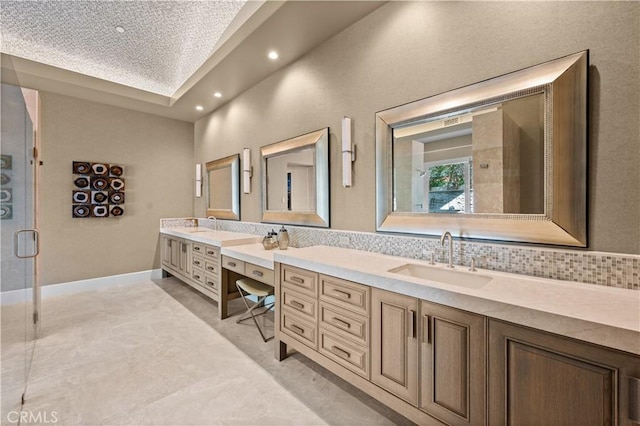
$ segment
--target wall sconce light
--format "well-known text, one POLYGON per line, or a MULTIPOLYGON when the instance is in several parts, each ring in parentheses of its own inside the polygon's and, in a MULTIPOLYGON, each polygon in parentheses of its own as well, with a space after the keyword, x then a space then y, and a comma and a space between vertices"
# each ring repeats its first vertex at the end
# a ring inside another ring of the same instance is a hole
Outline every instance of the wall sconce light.
POLYGON ((196 163, 195 180, 195 194, 196 198, 200 198, 202 195, 202 170, 201 165, 200 163, 196 163))
POLYGON ((243 153, 243 162, 242 166, 243 168, 242 172, 243 178, 243 192, 248 195, 251 191, 251 178, 253 174, 252 172, 251 159, 251 152, 249 148, 244 148, 243 153))
POLYGON ((346 116, 342 118, 342 169, 343 185, 346 189, 352 186, 352 164, 355 160, 355 146, 353 145, 351 136, 352 134, 351 118, 346 116))

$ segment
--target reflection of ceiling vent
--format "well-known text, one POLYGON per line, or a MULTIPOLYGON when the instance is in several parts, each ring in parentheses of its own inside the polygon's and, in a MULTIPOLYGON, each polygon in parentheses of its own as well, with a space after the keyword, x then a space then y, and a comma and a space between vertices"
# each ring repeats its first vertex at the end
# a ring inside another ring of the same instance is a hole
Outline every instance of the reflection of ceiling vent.
POLYGON ((443 122, 443 127, 445 127, 453 125, 458 124, 460 120, 459 117, 452 117, 454 118, 444 119, 443 122))

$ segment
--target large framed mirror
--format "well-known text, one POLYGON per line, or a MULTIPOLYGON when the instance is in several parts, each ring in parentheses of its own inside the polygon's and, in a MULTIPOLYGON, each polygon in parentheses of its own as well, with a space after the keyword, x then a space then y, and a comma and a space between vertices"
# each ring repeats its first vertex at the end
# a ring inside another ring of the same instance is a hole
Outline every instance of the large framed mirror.
POLYGON ((329 129, 326 128, 266 146, 261 148, 262 166, 262 199, 263 211, 262 222, 302 225, 320 227, 329 227, 329 129))
POLYGON ((238 153, 230 156, 212 161, 206 163, 207 189, 207 216, 213 216, 219 219, 240 220, 240 157, 238 153))
POLYGON ((376 113, 376 218, 378 231, 438 235, 447 230, 460 237, 586 247, 586 136, 588 52, 585 51, 448 92, 376 113))

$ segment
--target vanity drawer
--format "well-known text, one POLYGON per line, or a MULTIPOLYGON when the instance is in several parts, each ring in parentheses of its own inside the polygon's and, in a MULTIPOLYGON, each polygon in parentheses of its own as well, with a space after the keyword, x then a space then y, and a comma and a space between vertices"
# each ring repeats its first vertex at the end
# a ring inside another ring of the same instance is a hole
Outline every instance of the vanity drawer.
POLYGON ((236 272, 240 274, 244 275, 245 269, 245 264, 244 262, 231 257, 226 256, 222 255, 222 267, 236 272))
POLYGON ((205 274, 205 278, 203 284, 204 287, 211 292, 217 296, 219 292, 219 280, 217 276, 210 275, 206 273, 205 274))
POLYGON ((205 244, 196 242, 193 242, 192 246, 192 250, 194 254, 202 254, 202 256, 205 252, 205 244))
POLYGON ((350 344, 331 333, 324 330, 320 330, 319 352, 334 361, 352 371, 368 379, 369 377, 369 352, 365 349, 350 344))
POLYGON ((249 277, 256 280, 272 286, 274 285, 274 271, 266 268, 255 265, 250 263, 245 263, 245 276, 249 277))
POLYGON ((281 291, 281 305, 295 312, 302 317, 306 317, 308 320, 316 322, 317 319, 318 305, 317 299, 311 298, 300 293, 283 287, 281 291))
POLYGON ((206 274, 211 274, 218 275, 220 271, 219 272, 220 266, 219 268, 218 262, 215 262, 208 260, 205 259, 204 264, 205 265, 204 269, 206 274))
POLYGON ((306 345, 311 347, 317 351, 317 327, 311 323, 300 318, 296 315, 290 312, 286 307, 281 310, 281 315, 280 328, 282 332, 292 337, 306 345))
POLYGON ((221 250, 217 247, 206 245, 204 251, 204 255, 209 258, 212 258, 217 260, 219 256, 219 250, 221 250))
POLYGON ((200 269, 195 269, 195 267, 192 271, 191 277, 193 281, 202 286, 204 286, 205 280, 205 276, 204 272, 200 269))
POLYGON ((195 254, 192 257, 192 265, 194 269, 198 269, 202 272, 204 270, 205 262, 203 257, 195 254))
POLYGON ((306 270, 289 266, 283 266, 282 271, 282 283, 284 285, 309 295, 313 297, 317 297, 317 274, 306 270))
POLYGON ((321 302, 319 315, 320 321, 320 327, 334 333, 351 342, 368 347, 369 337, 369 319, 363 316, 355 314, 347 310, 339 308, 325 302, 321 302))
POLYGON ((332 277, 320 275, 320 299, 346 309, 365 315, 369 313, 370 287, 332 277))

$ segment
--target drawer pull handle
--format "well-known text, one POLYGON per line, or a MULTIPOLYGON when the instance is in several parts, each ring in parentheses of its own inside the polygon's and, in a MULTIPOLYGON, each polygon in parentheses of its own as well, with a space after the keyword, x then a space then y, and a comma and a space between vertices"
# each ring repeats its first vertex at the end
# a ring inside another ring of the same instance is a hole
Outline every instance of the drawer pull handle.
POLYGON ((428 315, 424 315, 423 320, 423 342, 428 344, 432 343, 429 341, 431 340, 430 331, 430 319, 428 315))
POLYGON ((346 359, 350 358, 350 353, 336 346, 332 346, 331 348, 331 352, 343 358, 347 358, 346 359))
POLYGON ((196 260, 195 262, 194 260, 194 264, 199 266, 200 264, 200 262, 196 260))
POLYGON ((215 287, 215 284, 213 282, 209 281, 205 282, 207 283, 207 285, 214 287, 215 287))
POLYGON ((214 253, 214 251, 208 250, 206 253, 209 255, 213 255, 214 253))
POLYGON ((338 318, 334 317, 331 320, 331 322, 345 328, 350 328, 351 326, 351 324, 338 318))
POLYGON ((300 284, 304 284, 305 280, 302 278, 295 276, 290 277, 290 279, 291 281, 296 282, 300 284))
POLYGON ((200 247, 196 246, 194 246, 194 250, 196 251, 200 251, 200 247))
POLYGON ((297 308, 301 310, 304 309, 305 305, 294 300, 292 301, 290 301, 290 303, 292 306, 297 308))
POLYGON ((216 270, 215 269, 214 267, 210 266, 209 267, 208 265, 207 270, 212 271, 216 270))
POLYGON ((415 330, 416 320, 416 312, 413 310, 409 310, 408 313, 408 330, 409 338, 416 338, 415 330))
POLYGON ((253 273, 254 275, 259 277, 263 277, 263 272, 256 270, 254 270, 253 273))
POLYGON ((227 264, 232 267, 236 267, 237 266, 235 262, 228 262, 227 264))
POLYGON ((304 329, 301 328, 294 324, 291 324, 290 327, 293 331, 297 333, 297 334, 304 335, 304 329))
POLYGON ((194 277, 196 280, 200 280, 200 276, 198 275, 194 275, 194 277))
POLYGON ((337 289, 332 289, 333 294, 342 298, 350 299, 351 298, 351 294, 347 292, 337 289))

